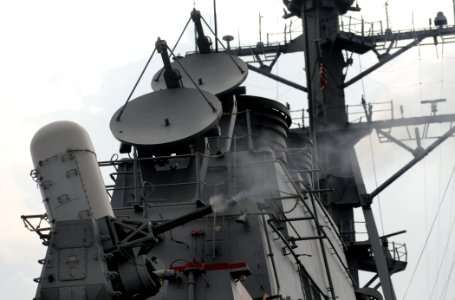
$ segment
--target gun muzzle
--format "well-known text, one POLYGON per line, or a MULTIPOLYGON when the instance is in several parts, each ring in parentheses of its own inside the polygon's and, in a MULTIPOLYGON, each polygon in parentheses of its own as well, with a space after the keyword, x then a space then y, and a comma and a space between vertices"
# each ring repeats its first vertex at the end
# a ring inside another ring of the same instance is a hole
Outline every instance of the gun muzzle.
POLYGON ((194 220, 201 218, 212 213, 213 212, 211 204, 202 208, 197 209, 185 215, 179 217, 175 219, 161 224, 154 227, 152 230, 155 235, 157 235, 165 232, 194 220))

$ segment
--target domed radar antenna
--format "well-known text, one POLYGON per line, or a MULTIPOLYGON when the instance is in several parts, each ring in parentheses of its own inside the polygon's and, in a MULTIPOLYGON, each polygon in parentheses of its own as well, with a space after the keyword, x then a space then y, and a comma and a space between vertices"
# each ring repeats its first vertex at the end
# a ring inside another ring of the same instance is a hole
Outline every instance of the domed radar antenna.
MULTIPOLYGON (((191 11, 191 18, 195 25, 197 35, 196 40, 198 48, 198 53, 188 55, 185 57, 175 57, 175 60, 170 67, 181 75, 180 82, 183 87, 188 87, 193 88, 195 83, 196 87, 213 94, 217 96, 230 92, 244 82, 248 74, 248 66, 239 58, 230 54, 219 40, 219 42, 225 50, 225 53, 213 52, 211 48, 212 43, 209 37, 205 35, 201 21, 203 19, 208 28, 208 26, 198 10, 191 11)), ((166 64, 164 68, 158 71, 153 78, 151 84, 154 91, 162 90, 169 87, 164 76, 166 64)))
POLYGON ((115 113, 110 122, 110 127, 114 136, 125 145, 161 147, 190 140, 201 135, 215 126, 222 114, 221 104, 217 97, 206 91, 197 88, 183 88, 181 82, 182 76, 172 66, 167 52, 168 48, 165 40, 158 39, 156 43, 156 49, 162 56, 164 67, 163 76, 166 89, 146 94, 131 101, 115 113), (123 114, 121 118, 117 118, 119 114, 123 114))

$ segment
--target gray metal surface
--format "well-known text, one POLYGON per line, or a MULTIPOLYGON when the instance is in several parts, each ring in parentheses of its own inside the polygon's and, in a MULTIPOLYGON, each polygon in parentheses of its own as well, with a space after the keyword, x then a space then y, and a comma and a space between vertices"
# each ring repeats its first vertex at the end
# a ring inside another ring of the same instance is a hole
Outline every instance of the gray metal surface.
POLYGON ((114 136, 123 143, 135 145, 166 145, 187 140, 199 135, 206 131, 215 125, 222 113, 222 109, 221 104, 215 96, 202 90, 203 95, 198 90, 194 89, 180 88, 182 89, 175 89, 163 90, 147 94, 133 100, 128 104, 120 120, 117 120, 118 110, 111 119, 110 126, 111 130, 114 136), (215 113, 207 102, 208 100, 216 110, 215 113))
POLYGON ((382 246, 377 227, 371 207, 371 203, 367 193, 361 173, 360 166, 354 150, 351 150, 351 161, 354 173, 356 184, 359 194, 361 197, 362 210, 364 215, 365 222, 373 254, 381 284, 383 293, 385 299, 390 300, 397 299, 395 293, 392 282, 391 277, 386 258, 383 245, 382 246))
POLYGON ((286 106, 277 101, 269 99, 263 97, 247 95, 241 95, 238 99, 238 106, 239 110, 244 110, 248 109, 252 111, 259 111, 261 112, 266 111, 270 111, 274 112, 279 115, 283 122, 290 128, 292 122, 289 110, 286 106))
MULTIPOLYGON (((247 65, 240 58, 223 53, 209 53, 205 54, 198 54, 190 55, 172 63, 172 67, 177 70, 182 76, 182 83, 184 88, 196 88, 191 79, 202 89, 216 95, 225 93, 239 86, 246 79, 248 72, 247 65)), ((152 80, 152 87, 154 91, 166 89, 166 85, 162 73, 162 69, 155 74, 152 80)))
MULTIPOLYGON (((216 299, 220 300, 255 299, 383 299, 379 292, 359 287, 358 271, 364 259, 354 256, 355 246, 368 243, 368 258, 375 261, 373 271, 378 275, 385 299, 396 299, 391 281, 390 260, 384 237, 379 237, 371 207, 371 199, 406 170, 402 170, 367 196, 353 145, 372 128, 388 127, 422 121, 405 119, 348 126, 344 103, 345 78, 342 72, 346 64, 340 48, 332 47, 331 38, 325 33, 338 31, 338 16, 352 5, 352 0, 326 0, 318 6, 309 1, 294 0, 283 2, 295 5, 304 22, 307 39, 316 43, 306 43, 306 70, 316 70, 323 64, 331 76, 325 88, 321 88, 319 78, 308 73, 308 91, 311 134, 304 128, 289 130, 291 119, 287 108, 277 102, 254 96, 237 95, 231 109, 223 102, 224 107, 233 113, 222 116, 221 104, 215 96, 231 91, 246 79, 247 69, 243 62, 226 54, 213 53, 187 56, 172 64, 181 73, 184 88, 167 89, 160 71, 152 85, 156 92, 139 97, 127 105, 121 118, 116 112, 111 121, 111 129, 115 137, 125 144, 155 146, 166 145, 171 152, 178 153, 178 144, 202 135, 219 124, 222 133, 208 138, 189 153, 179 156, 141 156, 132 160, 110 161, 115 166, 112 205, 118 215, 118 221, 107 217, 94 224, 92 219, 58 221, 52 234, 38 291, 38 300, 53 299, 111 299, 116 292, 120 300, 139 299, 216 299), (355 231, 344 232, 342 225, 354 223, 353 207, 362 206, 369 240, 361 243, 355 240, 355 231), (225 208, 208 215, 207 208, 192 210, 202 203, 211 203, 214 198, 225 208), (150 267, 156 256, 163 260, 163 270, 150 267), (318 32, 322 22, 328 27, 327 32, 318 32), (316 167, 321 168, 320 177, 314 175, 316 167), (202 89, 209 92, 195 90, 193 81, 202 89), (160 292, 157 277, 164 282, 160 292), (131 255, 139 252, 141 256, 133 260, 131 255), (139 160, 141 167, 140 173, 135 163, 139 160), (319 192, 331 190, 328 196, 319 192), (352 246, 345 249, 343 241, 352 246), (346 259, 343 250, 350 254, 346 259)), ((427 153, 420 153, 414 163, 427 153)), ((455 128, 443 135, 449 137, 455 128)), ((426 150, 440 143, 442 138, 426 150)))
POLYGON ((82 220, 73 220, 57 221, 55 225, 56 229, 52 235, 45 259, 42 261, 43 267, 35 299, 42 300, 63 300, 102 299, 109 299, 113 292, 113 287, 107 275, 108 270, 104 259, 100 259, 104 254, 101 245, 95 241, 96 229, 93 219, 84 219, 82 220))
MULTIPOLYGON (((239 96, 236 104, 243 110, 248 109, 252 115, 248 120, 240 110, 237 114, 234 131, 243 135, 234 134, 232 150, 221 156, 196 153, 187 168, 174 168, 176 158, 154 157, 164 163, 160 167, 146 177, 151 186, 139 186, 148 206, 146 215, 154 223, 166 222, 193 209, 196 199, 210 204, 215 194, 228 201, 238 201, 236 205, 227 205, 226 210, 180 226, 165 234, 152 250, 151 255, 158 257, 177 273, 179 280, 168 280, 153 299, 244 299, 237 296, 237 289, 231 286, 232 279, 241 278, 235 275, 238 271, 227 265, 245 264, 249 271, 241 281, 249 295, 255 299, 262 299, 267 295, 274 299, 306 299, 304 294, 313 293, 312 299, 328 299, 327 289, 332 285, 339 299, 355 299, 354 290, 346 271, 343 253, 340 240, 332 223, 320 220, 325 229, 324 246, 333 249, 327 256, 334 284, 328 284, 319 240, 312 238, 318 236, 313 217, 314 209, 309 199, 305 199, 298 191, 304 188, 299 177, 293 178, 285 168, 301 169, 301 165, 287 165, 278 158, 283 149, 274 153, 275 140, 264 137, 276 136, 277 129, 287 130, 287 108, 281 104, 264 98, 251 96, 239 96), (249 135, 253 136, 253 148, 244 147, 239 143, 249 135), (274 229, 267 223, 277 219, 286 220, 274 229), (297 249, 289 241, 300 237, 312 237, 308 240, 295 242, 297 249), (193 193, 187 193, 188 186, 192 187, 193 193), (258 138, 264 142, 258 148, 258 138), (283 239, 276 239, 278 232, 283 239), (263 127, 258 126, 261 118, 263 127)), ((134 184, 133 165, 125 162, 119 169, 112 199, 112 204, 118 215, 136 217, 143 215, 143 211, 135 211, 131 194, 126 191, 134 184)), ((210 153, 218 153, 224 147, 224 143, 210 143, 210 153)), ((231 115, 224 115, 219 124, 231 124, 231 115)), ((220 126, 226 130, 217 139, 221 142, 226 135, 227 126, 220 126)), ((317 215, 325 215, 319 205, 317 215)), ((145 157, 140 163, 145 164, 145 157)))
POLYGON ((93 217, 98 218, 108 215, 113 217, 113 212, 104 185, 103 179, 98 166, 95 152, 88 133, 78 124, 67 121, 57 121, 49 124, 41 128, 34 136, 31 145, 31 153, 35 167, 34 172, 51 225, 56 221, 68 220, 93 217))

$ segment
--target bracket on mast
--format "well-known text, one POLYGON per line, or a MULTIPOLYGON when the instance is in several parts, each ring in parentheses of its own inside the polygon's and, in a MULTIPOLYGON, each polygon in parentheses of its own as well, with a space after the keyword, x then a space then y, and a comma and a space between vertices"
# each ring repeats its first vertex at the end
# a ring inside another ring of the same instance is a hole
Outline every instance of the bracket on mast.
POLYGON ((386 188, 407 171, 427 155, 444 141, 455 133, 455 126, 448 130, 448 131, 420 153, 412 160, 398 171, 382 184, 372 192, 369 194, 369 198, 373 199, 376 196, 386 188))
POLYGON ((359 74, 350 80, 341 85, 341 88, 345 88, 361 79, 362 78, 371 73, 377 69, 393 59, 403 53, 415 46, 419 44, 425 37, 426 36, 421 36, 419 37, 418 37, 413 41, 404 47, 392 54, 384 56, 380 56, 380 60, 379 62, 368 69, 359 74))

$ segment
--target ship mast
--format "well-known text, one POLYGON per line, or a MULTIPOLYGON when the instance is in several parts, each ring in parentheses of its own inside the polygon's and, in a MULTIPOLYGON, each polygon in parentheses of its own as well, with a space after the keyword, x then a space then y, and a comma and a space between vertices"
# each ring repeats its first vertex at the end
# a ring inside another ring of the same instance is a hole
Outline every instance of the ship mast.
MULTIPOLYGON (((405 145, 398 139, 388 134, 385 129, 402 126, 455 121, 455 115, 433 116, 427 117, 423 120, 419 118, 405 118, 382 121, 374 121, 365 103, 364 107, 367 121, 359 124, 350 124, 346 108, 344 89, 420 43, 426 38, 431 37, 437 42, 438 37, 442 38, 455 35, 455 26, 446 26, 445 17, 439 13, 435 21, 436 28, 394 32, 390 28, 388 15, 386 30, 369 34, 363 31, 359 33, 347 32, 340 26, 339 17, 349 10, 360 11, 359 5, 353 6, 354 0, 328 0, 324 1, 302 0, 283 0, 288 12, 284 17, 288 18, 294 16, 301 18, 304 31, 302 35, 283 45, 266 44, 260 46, 245 47, 231 50, 239 56, 255 56, 260 68, 248 65, 251 70, 307 93, 310 123, 309 134, 313 143, 313 168, 321 170, 313 182, 315 189, 321 191, 332 190, 332 193, 321 193, 319 198, 331 214, 340 231, 347 248, 348 265, 355 282, 360 290, 358 271, 365 270, 377 273, 364 287, 368 288, 378 277, 380 282, 376 287, 381 286, 385 300, 395 300, 396 296, 391 279, 393 273, 404 270, 406 263, 392 258, 387 247, 387 238, 402 232, 379 236, 371 206, 375 197, 437 146, 454 133, 453 128, 441 136, 430 146, 425 149, 420 148, 420 137, 416 134, 417 148, 413 149, 405 145), (369 195, 365 189, 354 147, 359 140, 371 133, 374 128, 379 135, 410 151, 416 157, 398 171, 369 195), (280 53, 300 52, 304 51, 307 86, 303 87, 271 73, 272 68, 280 53), (343 57, 344 50, 361 55, 372 50, 378 57, 377 63, 346 82, 344 70, 353 62, 343 57), (354 210, 357 206, 362 208, 369 239, 365 242, 355 241, 354 210), (273 54, 277 54, 269 66, 259 59, 261 55, 273 54), (368 260, 360 257, 369 256, 372 251, 374 257, 368 260), (404 45, 399 41, 411 41, 404 45), (395 267, 389 269, 390 264, 395 267)), ((295 129, 303 135, 308 134, 308 129, 295 129)))
MULTIPOLYGON (((354 131, 342 132, 348 122, 348 118, 345 108, 345 100, 344 89, 346 85, 343 70, 347 65, 342 53, 343 49, 362 54, 370 49, 364 47, 366 39, 361 38, 348 40, 340 36, 339 16, 350 9, 353 1, 309 1, 303 0, 301 4, 301 18, 303 22, 305 38, 305 63, 307 67, 307 84, 311 123, 315 148, 315 155, 318 165, 324 171, 318 183, 338 187, 338 191, 331 194, 328 198, 329 208, 337 224, 353 223, 354 219, 353 212, 354 207, 361 205, 377 272, 385 300, 395 300, 396 296, 391 279, 391 271, 388 266, 389 262, 384 244, 387 240, 379 236, 371 206, 374 197, 432 150, 435 143, 420 154, 414 151, 415 159, 400 170, 376 190, 368 194, 365 187, 354 148, 359 139, 369 133, 369 131, 354 131), (315 74, 319 68, 319 76, 309 76, 308 74, 315 74)), ((384 57, 380 58, 378 63, 367 71, 371 71, 416 45, 429 35, 422 32, 416 35, 413 41, 395 53, 390 55, 389 48, 384 57)), ((344 241, 351 245, 351 251, 356 253, 356 245, 355 236, 349 236, 344 241)), ((355 256, 347 254, 351 267, 360 263, 355 256)), ((436 142, 440 143, 453 134, 455 130, 451 129, 436 142)), ((386 1, 387 29, 384 35, 390 35, 391 31, 389 22, 387 2, 386 1)), ((434 23, 441 29, 448 23, 437 18, 434 23)), ((349 84, 363 77, 370 73, 363 73, 352 80, 349 84)), ((357 281, 359 274, 353 274, 357 281)), ((293 1, 294 7, 298 1, 293 1)))
MULTIPOLYGON (((345 98, 344 89, 346 85, 343 70, 347 65, 342 53, 343 49, 362 54, 369 50, 365 45, 364 38, 347 40, 340 35, 339 16, 350 9, 353 1, 291 1, 295 8, 296 2, 301 2, 301 18, 303 23, 305 39, 305 63, 307 70, 307 79, 308 97, 315 155, 317 164, 323 171, 319 181, 323 188, 324 182, 329 187, 337 187, 338 191, 328 196, 329 209, 337 224, 354 223, 353 208, 361 205, 377 271, 385 300, 395 300, 396 296, 391 279, 391 271, 388 267, 389 263, 384 245, 384 239, 379 236, 371 206, 373 199, 381 190, 376 190, 368 194, 364 185, 354 147, 358 140, 370 132, 367 130, 342 132, 348 122, 348 118, 345 108, 345 98), (314 70, 319 70, 319 76, 311 75, 318 73, 314 70)), ((422 33, 416 35, 415 39, 409 44, 390 56, 380 60, 376 67, 380 67, 386 62, 418 44, 429 35, 422 33)), ((415 159, 384 183, 385 187, 395 180, 422 158, 416 148, 415 159)), ((345 242, 353 246, 350 251, 356 252, 356 246, 355 236, 346 237, 345 242)), ((360 264, 355 256, 348 254, 351 266, 360 264)), ((439 139, 439 143, 453 134, 453 128, 439 139)), ((391 33, 387 10, 387 26, 386 35, 391 33)), ((358 80, 369 73, 362 73, 354 80, 358 80)), ((441 30, 444 24, 435 20, 441 30)), ((430 150, 431 146, 422 154, 426 155, 430 150)), ((359 274, 353 274, 357 281, 359 274)))
MULTIPOLYGON (((339 187, 343 190, 347 190, 349 186, 354 186, 348 197, 350 203, 361 203, 378 273, 381 283, 385 299, 395 300, 396 298, 382 245, 379 236, 372 211, 370 201, 364 201, 361 196, 367 193, 362 180, 358 178, 354 185, 352 181, 361 174, 353 147, 364 134, 346 134, 340 135, 340 131, 344 128, 348 121, 348 117, 345 110, 345 98, 343 86, 344 82, 343 70, 346 65, 342 52, 344 45, 338 41, 336 34, 340 31, 338 19, 341 11, 345 11, 346 7, 341 7, 340 1, 327 1, 323 2, 307 1, 302 1, 301 10, 301 17, 305 31, 305 63, 307 67, 307 86, 309 90, 310 123, 313 128, 313 142, 316 146, 314 155, 318 164, 324 172, 319 183, 339 187), (320 70, 319 76, 310 76, 317 73, 313 70, 320 70), (332 132, 320 131, 325 128, 330 128, 332 132), (324 72, 327 72, 329 78, 324 78, 324 72)), ((329 202, 336 224, 351 223, 354 219, 354 206, 346 205, 346 196, 341 193, 334 193, 329 202)), ((351 235, 346 242, 355 244, 355 237, 351 235)))

